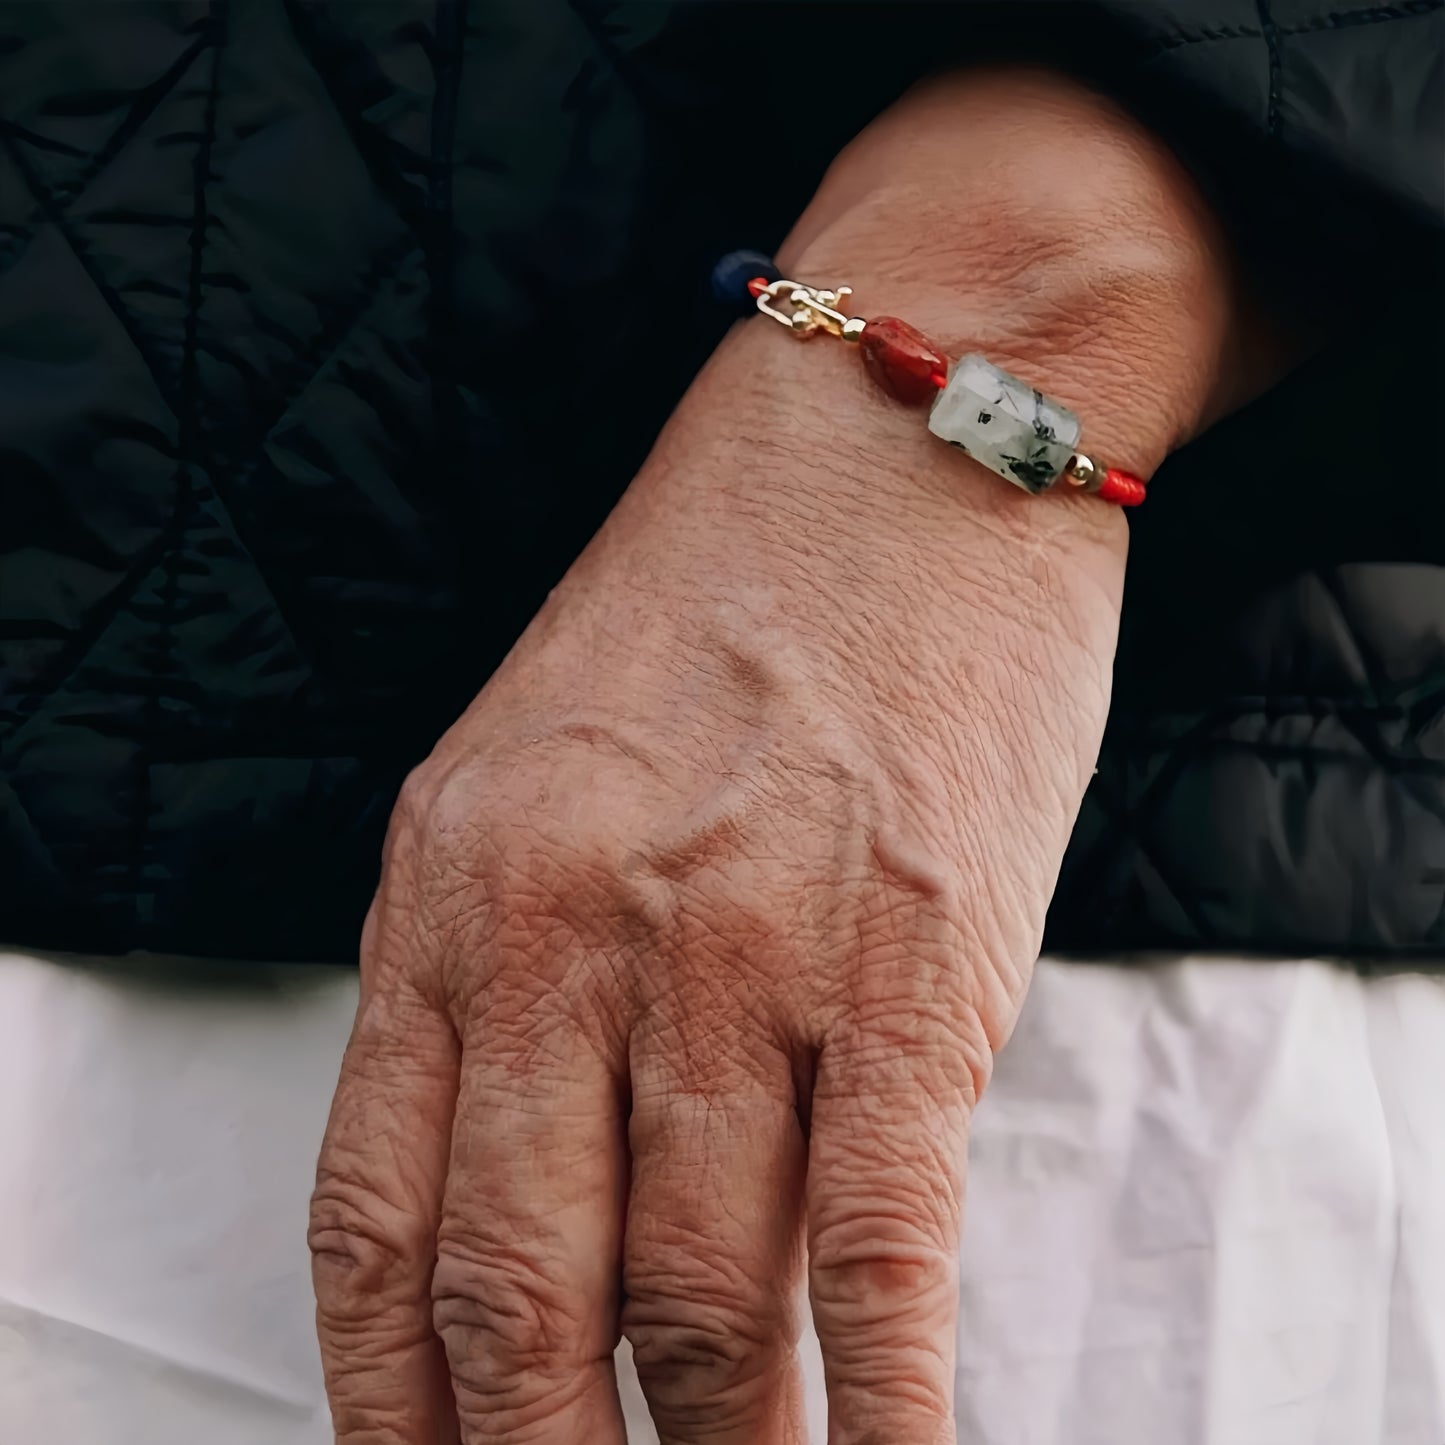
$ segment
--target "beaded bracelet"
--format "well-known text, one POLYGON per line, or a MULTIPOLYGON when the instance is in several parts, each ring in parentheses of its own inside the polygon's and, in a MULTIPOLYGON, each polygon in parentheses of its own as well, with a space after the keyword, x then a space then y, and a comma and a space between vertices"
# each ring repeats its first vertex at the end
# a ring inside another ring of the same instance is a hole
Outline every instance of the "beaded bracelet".
POLYGON ((822 332, 858 345, 868 375, 890 396, 908 405, 930 404, 928 430, 1025 491, 1037 495, 1062 482, 1121 506, 1136 506, 1146 498, 1145 482, 1130 472, 1100 465, 1077 449, 1082 424, 1072 411, 974 353, 952 363, 938 346, 907 322, 888 316, 867 319, 847 315, 839 308, 852 292, 851 287, 821 288, 782 278, 770 259, 758 252, 739 251, 724 257, 713 271, 713 290, 718 299, 736 304, 755 303, 757 310, 806 340, 822 332))

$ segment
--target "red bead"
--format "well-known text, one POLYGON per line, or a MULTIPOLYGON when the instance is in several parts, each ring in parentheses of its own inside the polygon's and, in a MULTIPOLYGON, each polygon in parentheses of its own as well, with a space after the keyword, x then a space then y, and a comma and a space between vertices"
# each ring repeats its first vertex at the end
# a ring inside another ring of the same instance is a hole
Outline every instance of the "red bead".
POLYGON ((946 382, 948 361, 941 350, 921 332, 902 320, 885 316, 868 321, 859 342, 865 367, 878 385, 895 399, 910 405, 921 405, 932 401, 939 387, 946 382))
POLYGON ((1146 484, 1136 476, 1120 469, 1108 468, 1097 494, 1102 499, 1123 506, 1137 506, 1146 499, 1146 484))
POLYGON ((750 295, 756 299, 767 289, 769 282, 765 276, 757 276, 750 279, 747 283, 747 289, 750 295))

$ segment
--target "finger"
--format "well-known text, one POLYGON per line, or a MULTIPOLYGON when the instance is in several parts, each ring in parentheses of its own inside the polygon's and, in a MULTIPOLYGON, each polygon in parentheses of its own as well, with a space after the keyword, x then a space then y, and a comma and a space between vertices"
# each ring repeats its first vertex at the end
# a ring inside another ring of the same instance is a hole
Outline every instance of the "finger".
POLYGON ((577 1023, 539 989, 525 1005, 493 1005, 468 1026, 434 1285, 434 1318, 447 1352, 464 1445, 554 1445, 625 1445, 612 1359, 618 1336, 618 1280, 626 1186, 625 1130, 617 1067, 602 1060, 577 1023))
POLYGON ((320 1156, 309 1229, 323 1365, 337 1439, 345 1445, 428 1445, 456 1440, 455 1419, 442 1351, 432 1328, 430 1290, 456 1089, 458 1044, 449 1020, 403 981, 369 983, 376 968, 363 964, 363 992, 320 1156))
POLYGON ((742 1045, 743 1027, 721 1027, 684 1043, 682 1029, 653 1018, 640 1025, 633 1037, 631 1122, 632 1180, 625 1245, 623 1326, 663 1445, 772 1445, 803 1440, 802 1393, 795 1348, 799 1332, 796 1307, 801 1283, 801 1204, 805 1151, 789 1061, 781 1050, 742 1045))
POLYGON ((967 1128, 979 1072, 969 1061, 986 1056, 948 1020, 909 1016, 864 1026, 855 1023, 823 1044, 815 1082, 807 1196, 810 1290, 814 1320, 823 1356, 829 1403, 829 1445, 898 1440, 930 1445, 954 1442, 952 1404, 958 1285, 958 1236, 967 1128))

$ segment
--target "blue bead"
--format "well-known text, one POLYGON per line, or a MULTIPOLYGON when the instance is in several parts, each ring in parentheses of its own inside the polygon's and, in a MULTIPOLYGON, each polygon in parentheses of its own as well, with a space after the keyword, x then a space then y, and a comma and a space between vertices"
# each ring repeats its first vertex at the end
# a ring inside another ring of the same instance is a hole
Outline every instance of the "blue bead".
POLYGON ((770 258, 761 252, 750 250, 739 250, 727 254, 718 261, 711 274, 711 287, 714 298, 720 302, 741 307, 753 305, 753 299, 747 289, 747 283, 756 276, 765 276, 770 282, 779 279, 781 274, 770 258))

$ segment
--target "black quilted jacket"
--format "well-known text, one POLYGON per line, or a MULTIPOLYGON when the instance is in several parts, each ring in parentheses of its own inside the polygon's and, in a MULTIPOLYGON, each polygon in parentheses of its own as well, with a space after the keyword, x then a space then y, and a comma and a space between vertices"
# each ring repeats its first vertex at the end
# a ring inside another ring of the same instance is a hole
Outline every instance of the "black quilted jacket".
POLYGON ((911 80, 933 66, 1022 53, 1075 69, 1139 107, 1185 154, 1267 277, 1331 320, 1327 351, 1274 394, 1172 461, 1137 520, 1112 730, 1058 890, 1050 942, 1076 948, 1222 947, 1445 955, 1445 450, 1440 287, 1442 44, 1440 1, 1223 0, 845 5, 609 3, 604 0, 0 0, 0 942, 320 959, 351 956, 397 783, 475 690, 629 478, 657 427, 723 326, 703 295, 710 260, 739 244, 775 244, 836 149, 911 80))

